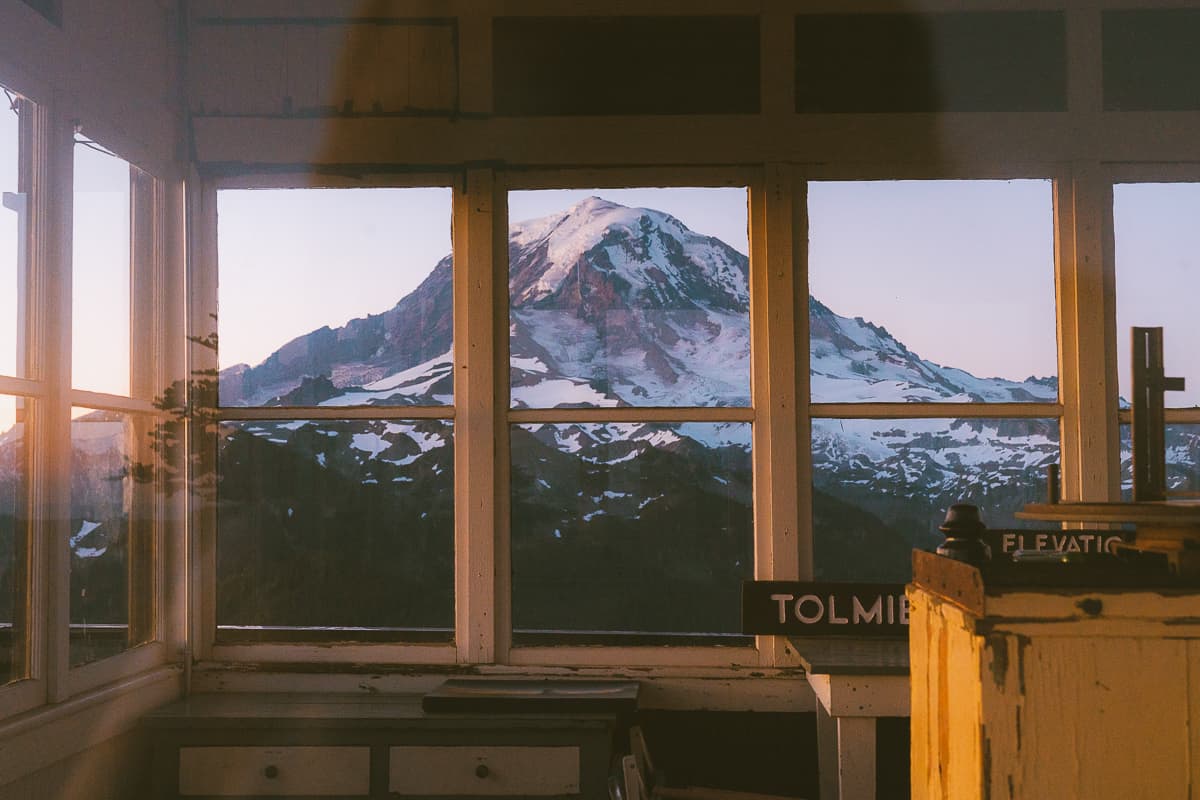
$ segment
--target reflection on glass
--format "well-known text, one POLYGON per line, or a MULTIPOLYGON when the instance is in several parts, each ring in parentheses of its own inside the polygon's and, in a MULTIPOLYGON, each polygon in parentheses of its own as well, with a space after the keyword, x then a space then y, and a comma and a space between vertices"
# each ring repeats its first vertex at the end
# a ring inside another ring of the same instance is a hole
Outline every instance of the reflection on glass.
POLYGON ((131 165, 78 133, 74 149, 73 239, 72 258, 72 319, 73 331, 72 384, 74 388, 123 395, 130 394, 130 251, 131 237, 130 208, 131 165))
POLYGON ((135 486, 128 467, 134 457, 135 425, 132 416, 115 412, 76 408, 71 424, 72 457, 70 559, 70 664, 75 667, 121 652, 139 638, 130 631, 130 585, 133 541, 135 486))
POLYGON ((453 482, 453 427, 450 421, 332 420, 224 422, 219 431, 217 514, 217 621, 220 639, 300 640, 389 638, 450 640, 454 621, 453 482))
POLYGON ((26 244, 24 240, 26 199, 18 190, 19 146, 19 122, 16 96, 3 89, 0 93, 0 198, 3 202, 0 206, 0 321, 0 375, 24 377, 23 340, 21 333, 25 321, 24 308, 27 294, 25 261, 26 257, 26 244))
POLYGON ((511 405, 517 408, 644 406, 749 406, 750 335, 745 189, 675 189, 536 191, 510 193, 509 265, 511 405), (714 217, 740 222, 722 226, 714 217))
MULTIPOLYGON (((1176 497, 1200 497, 1200 425, 1190 424, 1168 424, 1165 428, 1165 459, 1167 492, 1176 497)), ((1120 434, 1121 493, 1124 501, 1132 501, 1132 443, 1129 425, 1121 425, 1120 434)))
POLYGON ((16 421, 18 411, 27 400, 0 395, 0 684, 28 676, 27 599, 29 529, 27 512, 28 496, 28 472, 27 455, 24 445, 24 421, 16 421))
POLYGON ((452 326, 451 190, 440 188, 417 188, 226 190, 218 191, 219 330, 219 393, 222 406, 303 405, 445 405, 453 403, 452 326))
POLYGON ((1164 365, 1168 376, 1183 376, 1187 382, 1185 391, 1166 391, 1164 398, 1166 407, 1200 407, 1200 354, 1195 346, 1198 331, 1194 299, 1200 291, 1200 228, 1195 224, 1200 212, 1200 183, 1173 183, 1169 184, 1118 184, 1113 186, 1116 284, 1116 343, 1120 398, 1131 398, 1131 327, 1163 327, 1164 365))
POLYGON ((992 528, 1012 528, 1030 525, 1012 516, 1027 503, 1045 500, 1045 466, 1059 461, 1059 426, 1056 419, 817 419, 812 424, 814 560, 817 580, 907 581, 911 576, 911 549, 934 549, 944 538, 937 530, 951 504, 962 502, 978 505, 985 523, 992 528))
POLYGON ((1014 181, 901 181, 811 182, 808 191, 809 228, 811 396, 812 402, 1053 402, 1058 399, 1053 238, 1052 184, 1048 181, 1014 181))
POLYGON ((514 642, 521 644, 580 634, 656 634, 668 642, 672 635, 731 635, 740 631, 740 582, 753 576, 752 472, 749 423, 611 424, 532 424, 512 427, 511 528, 514 642))

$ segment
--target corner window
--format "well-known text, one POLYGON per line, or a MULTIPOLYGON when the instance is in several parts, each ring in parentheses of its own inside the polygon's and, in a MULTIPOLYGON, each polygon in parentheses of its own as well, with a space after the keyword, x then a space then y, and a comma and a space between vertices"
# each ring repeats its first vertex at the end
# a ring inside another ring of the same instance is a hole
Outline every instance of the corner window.
POLYGON ((899 181, 817 182, 809 183, 810 253, 809 259, 814 551, 816 578, 907 581, 912 547, 930 548, 942 540, 937 528, 950 504, 977 503, 990 527, 1018 527, 1013 512, 1044 495, 1043 467, 1059 460, 1058 392, 1054 274, 1052 188, 1050 181, 899 181))
POLYGON ((746 188, 643 188, 510 191, 509 196, 509 325, 512 599, 513 645, 580 643, 738 643, 740 582, 753 575, 749 250, 746 188))

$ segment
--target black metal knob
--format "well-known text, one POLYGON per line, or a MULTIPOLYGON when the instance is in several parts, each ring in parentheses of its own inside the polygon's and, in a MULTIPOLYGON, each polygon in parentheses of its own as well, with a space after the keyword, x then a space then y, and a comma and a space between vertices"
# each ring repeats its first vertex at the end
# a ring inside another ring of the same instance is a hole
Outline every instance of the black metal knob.
POLYGON ((266 766, 263 772, 264 776, 268 779, 276 779, 279 775, 279 768, 275 765, 271 764, 266 766))
POLYGON ((485 764, 479 764, 475 769, 475 774, 477 778, 483 779, 488 777, 490 773, 489 767, 485 764))

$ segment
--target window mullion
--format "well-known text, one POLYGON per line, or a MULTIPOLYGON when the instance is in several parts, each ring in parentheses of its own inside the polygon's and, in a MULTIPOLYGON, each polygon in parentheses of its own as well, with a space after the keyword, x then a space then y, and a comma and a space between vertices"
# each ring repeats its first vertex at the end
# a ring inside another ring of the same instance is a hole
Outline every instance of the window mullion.
POLYGON ((494 282, 499 266, 495 262, 496 227, 505 220, 504 199, 496 190, 494 171, 487 169, 468 170, 465 181, 454 189, 454 298, 455 406, 455 639, 460 663, 489 663, 497 660, 497 641, 500 629, 497 595, 507 590, 507 581, 497 563, 503 546, 495 532, 499 492, 496 488, 500 451, 496 441, 501 432, 495 394, 498 342, 495 337, 494 282))
POLYGON ((192 536, 188 544, 189 636, 194 660, 211 659, 216 627, 216 425, 214 413, 218 402, 217 391, 218 353, 213 345, 217 332, 217 240, 216 187, 210 182, 202 182, 190 194, 194 224, 190 235, 191 265, 188 280, 188 319, 189 343, 186 360, 189 378, 187 395, 189 452, 188 479, 192 536))
MULTIPOLYGON (((158 218, 161 199, 157 180, 150 175, 130 167, 130 395, 149 403, 163 385, 162 315, 165 310, 160 294, 161 254, 158 218)), ((134 439, 131 443, 131 455, 137 463, 152 466, 150 483, 134 487, 134 504, 130 511, 128 604, 130 642, 147 642, 160 638, 162 553, 163 489, 157 457, 150 445, 153 427, 164 423, 161 419, 140 415, 134 418, 134 439)))
MULTIPOLYGON (((801 470, 797 434, 798 420, 796 328, 800 321, 795 304, 795 282, 803 279, 795 267, 803 242, 797 240, 797 204, 804 201, 794 195, 792 167, 785 165, 768 165, 762 185, 751 189, 751 272, 752 376, 755 422, 752 430, 754 470, 755 579, 762 580, 795 580, 811 572, 811 543, 801 539, 800 523, 801 495, 801 470)), ((777 637, 758 637, 757 646, 765 664, 774 664, 782 660, 784 647, 777 637)))
POLYGON ((1062 429, 1063 500, 1092 501, 1116 500, 1118 496, 1118 471, 1117 380, 1116 353, 1107 343, 1115 341, 1115 308, 1111 218, 1112 188, 1096 165, 1077 165, 1070 180, 1058 181, 1055 204, 1058 275, 1059 330, 1061 375, 1060 398, 1064 406, 1062 429))
POLYGON ((69 696, 70 557, 68 540, 71 517, 71 427, 72 287, 71 273, 73 170, 73 126, 57 104, 49 114, 38 113, 40 122, 34 158, 44 162, 44 170, 35 165, 34 191, 39 201, 35 217, 42 221, 35 236, 34 269, 45 278, 43 312, 36 324, 41 335, 35 338, 34 350, 43 356, 41 367, 47 390, 37 421, 38 432, 33 447, 45 455, 34 478, 40 487, 35 530, 35 563, 45 592, 34 595, 43 601, 40 611, 35 605, 35 616, 44 626, 44 665, 48 702, 61 702, 69 696))

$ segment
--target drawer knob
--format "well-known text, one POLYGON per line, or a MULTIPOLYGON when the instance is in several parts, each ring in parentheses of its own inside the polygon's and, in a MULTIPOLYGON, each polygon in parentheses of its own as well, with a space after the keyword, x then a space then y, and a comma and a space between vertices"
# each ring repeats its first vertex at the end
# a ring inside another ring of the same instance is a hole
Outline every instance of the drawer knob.
POLYGON ((478 778, 483 779, 488 777, 490 773, 489 767, 485 764, 479 764, 475 769, 475 774, 478 778))
POLYGON ((276 779, 279 775, 279 769, 276 765, 272 764, 266 766, 263 772, 264 776, 268 779, 276 779))

